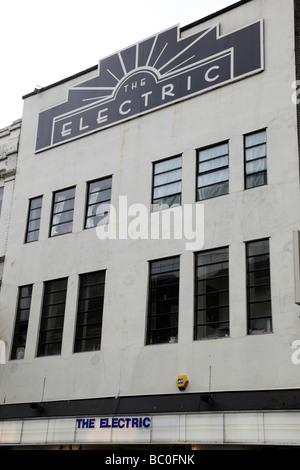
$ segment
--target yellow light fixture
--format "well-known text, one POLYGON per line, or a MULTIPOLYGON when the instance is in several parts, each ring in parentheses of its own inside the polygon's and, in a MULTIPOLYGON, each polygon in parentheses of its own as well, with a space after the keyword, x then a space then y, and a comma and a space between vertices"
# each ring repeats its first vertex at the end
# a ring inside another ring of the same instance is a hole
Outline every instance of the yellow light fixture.
POLYGON ((183 391, 185 390, 187 386, 189 381, 188 380, 186 375, 180 375, 182 376, 178 376, 176 382, 177 386, 179 389, 179 390, 183 391))

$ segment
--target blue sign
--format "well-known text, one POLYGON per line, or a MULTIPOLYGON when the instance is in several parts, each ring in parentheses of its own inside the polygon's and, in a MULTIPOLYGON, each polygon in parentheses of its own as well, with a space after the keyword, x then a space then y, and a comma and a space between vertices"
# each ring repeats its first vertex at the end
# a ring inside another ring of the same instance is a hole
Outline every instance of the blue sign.
POLYGON ((151 418, 147 417, 113 417, 111 418, 78 418, 76 421, 76 425, 78 429, 93 429, 97 427, 100 428, 117 428, 121 429, 136 428, 149 428, 151 424, 151 418))
POLYGON ((36 151, 40 151, 69 141, 180 101, 263 70, 263 22, 259 21, 226 35, 219 35, 219 26, 210 27, 180 40, 180 27, 176 26, 101 60, 98 67, 98 75, 68 89, 67 101, 44 111, 40 112, 37 132, 36 151))

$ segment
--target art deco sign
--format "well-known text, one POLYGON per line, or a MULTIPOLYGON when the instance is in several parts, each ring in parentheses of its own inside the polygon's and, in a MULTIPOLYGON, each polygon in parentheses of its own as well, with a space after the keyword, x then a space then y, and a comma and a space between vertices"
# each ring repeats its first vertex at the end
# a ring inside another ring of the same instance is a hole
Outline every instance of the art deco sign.
POLYGON ((36 152, 77 138, 160 108, 180 101, 263 70, 263 22, 259 21, 228 34, 220 35, 218 26, 208 28, 184 38, 180 38, 180 31, 178 25, 99 61, 97 76, 69 88, 66 101, 40 113, 37 133, 36 152))

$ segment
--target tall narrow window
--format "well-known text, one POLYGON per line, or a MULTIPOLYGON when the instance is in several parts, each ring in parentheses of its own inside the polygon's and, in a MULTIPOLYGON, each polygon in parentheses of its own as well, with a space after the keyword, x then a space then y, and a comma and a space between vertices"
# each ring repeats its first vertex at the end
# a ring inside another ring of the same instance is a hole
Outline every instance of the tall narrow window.
POLYGON ((19 292, 17 312, 14 333, 12 349, 11 354, 11 359, 20 359, 24 357, 25 351, 26 341, 30 310, 31 301, 32 293, 32 285, 27 285, 19 288, 19 292))
POLYGON ((150 262, 149 296, 148 313, 147 338, 147 344, 168 343, 177 342, 178 328, 179 294, 179 271, 180 261, 179 256, 150 262))
POLYGON ((88 195, 85 228, 90 228, 95 227, 100 224, 101 225, 108 223, 109 219, 109 208, 111 197, 112 177, 109 177, 88 183, 88 195))
POLYGON ((181 189, 182 167, 182 156, 179 156, 171 158, 158 162, 154 163, 153 170, 154 173, 153 178, 153 188, 152 207, 154 211, 176 206, 181 204, 181 189))
POLYGON ((85 274, 80 276, 80 289, 79 293, 76 332, 74 352, 78 352, 99 350, 101 343, 102 321, 105 280, 105 271, 96 272, 85 274))
POLYGON ((228 194, 229 188, 229 181, 228 183, 229 175, 228 169, 229 161, 229 154, 228 156, 229 149, 228 142, 218 144, 198 151, 197 190, 197 201, 212 198, 226 194, 228 194))
POLYGON ((52 214, 51 228, 50 235, 51 237, 68 233, 72 232, 73 220, 74 205, 75 195, 75 187, 63 190, 54 193, 53 207, 52 214))
POLYGON ((3 199, 4 191, 4 186, 0 187, 0 214, 1 216, 2 208, 3 199))
POLYGON ((258 132, 247 135, 244 137, 245 153, 245 189, 249 189, 255 187, 265 185, 267 184, 267 163, 266 140, 266 129, 258 132))
POLYGON ((196 253, 195 264, 195 324, 194 337, 196 340, 229 336, 229 268, 228 247, 196 253))
POLYGON ((269 239, 250 242, 246 244, 247 264, 247 290, 248 312, 248 333, 251 334, 267 333, 272 332, 271 294, 270 276, 269 239))
POLYGON ((42 196, 34 198, 29 201, 29 209, 26 234, 25 243, 29 243, 38 240, 39 236, 40 222, 42 206, 42 196))
POLYGON ((44 294, 43 305, 38 348, 38 356, 43 356, 56 355, 60 354, 62 341, 65 307, 67 288, 67 278, 55 280, 46 282, 44 288, 44 294))

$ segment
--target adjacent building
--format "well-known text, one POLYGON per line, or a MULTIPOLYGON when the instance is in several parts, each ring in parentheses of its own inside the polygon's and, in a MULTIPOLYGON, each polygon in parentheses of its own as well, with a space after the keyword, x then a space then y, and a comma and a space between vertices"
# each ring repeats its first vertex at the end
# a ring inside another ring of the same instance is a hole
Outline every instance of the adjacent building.
POLYGON ((300 2, 291 0, 244 0, 186 27, 171 27, 99 61, 98 66, 26 95, 0 297, 0 338, 5 344, 6 360, 0 366, 0 444, 9 448, 86 449, 145 448, 177 446, 186 450, 229 447, 300 446, 300 366, 297 353, 300 345, 299 239, 300 221, 298 89, 300 2))
POLYGON ((17 161, 19 141, 21 128, 21 120, 15 120, 10 126, 0 129, 0 279, 2 280, 3 267, 4 263, 7 241, 10 218, 13 196, 17 161))

